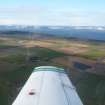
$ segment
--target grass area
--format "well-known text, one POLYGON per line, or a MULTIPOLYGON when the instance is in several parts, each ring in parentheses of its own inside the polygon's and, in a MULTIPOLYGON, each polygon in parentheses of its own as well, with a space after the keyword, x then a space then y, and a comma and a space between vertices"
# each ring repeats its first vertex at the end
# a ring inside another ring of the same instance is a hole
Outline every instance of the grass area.
POLYGON ((4 49, 13 48, 17 46, 15 46, 4 44, 0 44, 0 49, 4 49))
POLYGON ((89 51, 85 54, 87 57, 87 58, 96 60, 96 59, 100 58, 105 57, 105 43, 94 43, 96 44, 91 44, 89 47, 89 51))
POLYGON ((85 52, 86 53, 75 55, 78 56, 92 60, 97 60, 99 58, 105 57, 105 52, 104 51, 96 50, 89 50, 91 51, 85 52))
POLYGON ((8 94, 10 90, 10 88, 7 88, 7 83, 6 85, 7 81, 5 81, 5 80, 0 78, 0 104, 3 105, 8 105, 8 97, 9 95, 8 94))
POLYGON ((21 64, 25 63, 25 55, 19 54, 18 55, 14 54, 15 55, 9 55, 5 57, 1 57, 0 60, 0 61, 5 62, 11 63, 14 64, 21 64))
MULTIPOLYGON (((29 59, 31 57, 35 57, 33 56, 38 57, 36 56, 40 57, 40 60, 46 60, 51 59, 57 57, 64 56, 65 54, 61 52, 54 51, 49 49, 41 48, 36 48, 34 47, 29 49, 29 54, 30 52, 29 59)), ((2 57, 0 57, 0 61, 5 62, 11 63, 22 64, 26 62, 26 59, 27 55, 26 50, 23 49, 25 48, 21 49, 23 48, 17 50, 21 50, 19 51, 18 51, 14 54, 9 55, 2 57)))
POLYGON ((79 94, 80 95, 82 100, 83 100, 84 104, 85 105, 105 105, 105 76, 101 76, 93 74, 87 74, 89 73, 83 75, 81 80, 77 83, 77 90, 79 94))
POLYGON ((37 48, 33 49, 31 50, 30 48, 30 51, 35 52, 35 54, 39 56, 43 59, 46 58, 47 59, 51 59, 57 57, 64 56, 65 54, 61 52, 55 51, 49 49, 43 48, 37 48))
POLYGON ((29 64, 31 65, 27 65, 16 68, 12 71, 6 72, 1 75, 0 76, 0 81, 1 79, 0 84, 0 105, 11 105, 11 104, 15 98, 17 94, 16 86, 17 87, 18 87, 22 84, 23 85, 28 78, 30 74, 31 73, 34 66, 35 65, 29 64))
POLYGON ((100 44, 96 43, 90 43, 88 46, 87 51, 83 53, 75 54, 73 55, 76 56, 81 57, 92 60, 97 60, 97 59, 105 57, 105 43, 102 44, 98 43, 100 44))

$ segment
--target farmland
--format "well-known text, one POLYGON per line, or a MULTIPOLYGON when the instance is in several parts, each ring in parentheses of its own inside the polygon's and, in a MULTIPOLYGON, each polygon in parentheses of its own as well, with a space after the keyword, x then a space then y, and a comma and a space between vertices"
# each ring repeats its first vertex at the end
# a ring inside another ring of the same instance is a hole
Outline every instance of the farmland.
POLYGON ((4 37, 0 37, 0 100, 0 104, 5 105, 11 105, 11 104, 17 95, 19 91, 31 73, 34 67, 44 65, 49 65, 61 67, 66 69, 70 73, 70 77, 72 81, 76 87, 79 94, 81 98, 84 103, 84 105, 100 105, 98 104, 104 105, 105 103, 104 99, 105 89, 104 90, 105 84, 105 76, 104 69, 102 70, 103 72, 99 74, 98 71, 100 71, 101 70, 96 68, 95 67, 95 66, 99 60, 103 65, 104 66, 105 48, 105 43, 93 42, 77 40, 77 41, 73 40, 61 39, 56 38, 36 39, 27 39, 11 38, 13 37, 8 38, 4 37), (77 62, 85 64, 90 66, 92 67, 88 70, 81 71, 80 69, 74 67, 74 62, 77 62), (94 72, 96 69, 97 69, 97 72, 94 72))

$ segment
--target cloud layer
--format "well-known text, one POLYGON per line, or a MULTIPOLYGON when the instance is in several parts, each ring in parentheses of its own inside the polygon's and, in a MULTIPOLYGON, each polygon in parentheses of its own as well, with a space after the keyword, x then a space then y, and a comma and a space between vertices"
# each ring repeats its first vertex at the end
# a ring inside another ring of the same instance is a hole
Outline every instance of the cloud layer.
POLYGON ((92 26, 105 25, 105 12, 89 11, 83 11, 75 9, 74 10, 72 9, 56 9, 40 7, 18 7, 16 8, 0 8, 0 24, 6 24, 8 25, 12 24, 25 25, 50 25, 55 26, 59 25, 76 26, 92 26))

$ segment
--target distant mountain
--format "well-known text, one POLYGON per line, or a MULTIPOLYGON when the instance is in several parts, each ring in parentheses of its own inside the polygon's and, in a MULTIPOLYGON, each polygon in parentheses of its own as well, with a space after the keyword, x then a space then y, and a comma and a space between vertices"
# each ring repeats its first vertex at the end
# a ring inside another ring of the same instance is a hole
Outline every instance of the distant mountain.
POLYGON ((0 33, 3 34, 14 34, 27 35, 27 34, 29 35, 35 33, 36 33, 41 36, 41 35, 44 36, 55 37, 53 36, 57 37, 74 38, 86 39, 93 40, 100 40, 105 41, 105 26, 70 26, 72 27, 66 26, 16 26, 14 25, 10 26, 6 26, 2 25, 1 27, 0 25, 0 33))
POLYGON ((20 35, 18 34, 23 35, 30 34, 32 33, 28 31, 24 31, 14 30, 3 30, 5 31, 0 31, 0 34, 4 34, 11 35, 17 34, 20 35))

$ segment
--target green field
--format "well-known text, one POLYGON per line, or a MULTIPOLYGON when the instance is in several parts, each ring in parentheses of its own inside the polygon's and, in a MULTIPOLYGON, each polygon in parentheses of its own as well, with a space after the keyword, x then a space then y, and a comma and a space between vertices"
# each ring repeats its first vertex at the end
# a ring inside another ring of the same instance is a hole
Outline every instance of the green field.
POLYGON ((84 105, 105 105, 105 76, 100 76, 92 74, 86 73, 88 74, 84 74, 81 80, 77 82, 79 83, 76 84, 77 90, 78 92, 81 97, 82 101, 83 99, 84 105))
POLYGON ((97 59, 105 57, 105 44, 103 43, 104 44, 99 44, 99 46, 97 42, 97 44, 91 43, 89 46, 88 51, 79 55, 79 54, 76 56, 82 56, 80 57, 86 58, 92 60, 97 60, 97 59))

